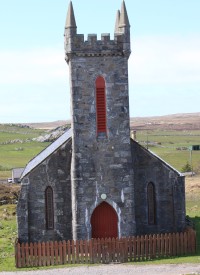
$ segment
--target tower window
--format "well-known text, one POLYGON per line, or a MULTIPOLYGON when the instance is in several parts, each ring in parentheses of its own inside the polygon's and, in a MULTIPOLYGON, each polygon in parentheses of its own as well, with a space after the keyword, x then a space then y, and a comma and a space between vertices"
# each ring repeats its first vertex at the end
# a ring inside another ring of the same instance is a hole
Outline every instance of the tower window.
POLYGON ((49 229, 53 229, 54 227, 54 214, 53 197, 53 192, 52 188, 48 186, 45 191, 45 200, 46 216, 46 228, 49 229))
POLYGON ((104 133, 106 133, 106 104, 105 87, 105 82, 104 78, 100 76, 96 80, 96 104, 97 128, 97 134, 104 133))
POLYGON ((149 225, 153 225, 156 224, 156 206, 155 193, 155 189, 154 184, 150 182, 147 187, 147 192, 148 208, 148 223, 149 225))

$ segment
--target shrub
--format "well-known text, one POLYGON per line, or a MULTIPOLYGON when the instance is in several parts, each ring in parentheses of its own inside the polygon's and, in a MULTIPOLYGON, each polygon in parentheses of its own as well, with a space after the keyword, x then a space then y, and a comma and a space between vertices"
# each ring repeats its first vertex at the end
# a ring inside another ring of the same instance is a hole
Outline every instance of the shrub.
POLYGON ((181 172, 185 173, 186 172, 191 172, 192 171, 192 167, 191 166, 188 162, 182 167, 181 172))

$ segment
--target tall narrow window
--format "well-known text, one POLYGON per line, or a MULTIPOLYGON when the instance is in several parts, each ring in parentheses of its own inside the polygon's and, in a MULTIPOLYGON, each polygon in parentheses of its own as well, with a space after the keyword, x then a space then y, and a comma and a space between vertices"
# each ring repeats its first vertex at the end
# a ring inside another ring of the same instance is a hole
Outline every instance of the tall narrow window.
POLYGON ((48 186, 45 191, 45 200, 46 216, 46 228, 49 229, 53 229, 54 227, 54 214, 53 197, 53 192, 52 188, 48 186))
POLYGON ((106 133, 106 104, 105 87, 105 82, 104 78, 100 76, 96 80, 96 102, 97 126, 97 134, 102 133, 106 133))
POLYGON ((156 206, 155 193, 155 189, 154 184, 150 182, 147 187, 147 191, 148 207, 148 223, 149 225, 153 225, 156 224, 156 206))

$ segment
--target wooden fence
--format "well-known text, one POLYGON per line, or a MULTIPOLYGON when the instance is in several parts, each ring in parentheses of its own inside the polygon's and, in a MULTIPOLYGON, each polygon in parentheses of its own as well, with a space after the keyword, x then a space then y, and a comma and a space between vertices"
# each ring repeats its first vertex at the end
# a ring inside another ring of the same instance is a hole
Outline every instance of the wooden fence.
POLYGON ((73 241, 69 241, 33 243, 20 243, 16 241, 15 248, 16 267, 47 266, 51 265, 74 264, 113 263, 116 262, 122 263, 126 262, 150 260, 151 259, 185 255, 191 254, 195 254, 196 250, 196 232, 192 229, 183 233, 178 233, 155 235, 149 235, 116 239, 97 239, 73 241))

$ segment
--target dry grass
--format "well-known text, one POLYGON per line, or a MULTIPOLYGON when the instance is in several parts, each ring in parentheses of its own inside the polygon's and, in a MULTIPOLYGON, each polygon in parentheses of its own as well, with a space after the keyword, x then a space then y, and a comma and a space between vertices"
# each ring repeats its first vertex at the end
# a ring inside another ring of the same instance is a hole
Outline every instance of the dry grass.
POLYGON ((0 184, 0 204, 4 204, 13 203, 18 200, 19 193, 21 188, 21 185, 19 184, 0 184))
POLYGON ((154 129, 177 130, 200 130, 200 113, 187 113, 185 114, 175 114, 162 116, 148 117, 139 117, 131 118, 131 129, 149 129, 156 130, 154 129))
POLYGON ((200 196, 200 176, 199 174, 194 176, 193 177, 189 176, 186 177, 186 181, 185 188, 187 200, 191 201, 192 200, 199 200, 200 196))

